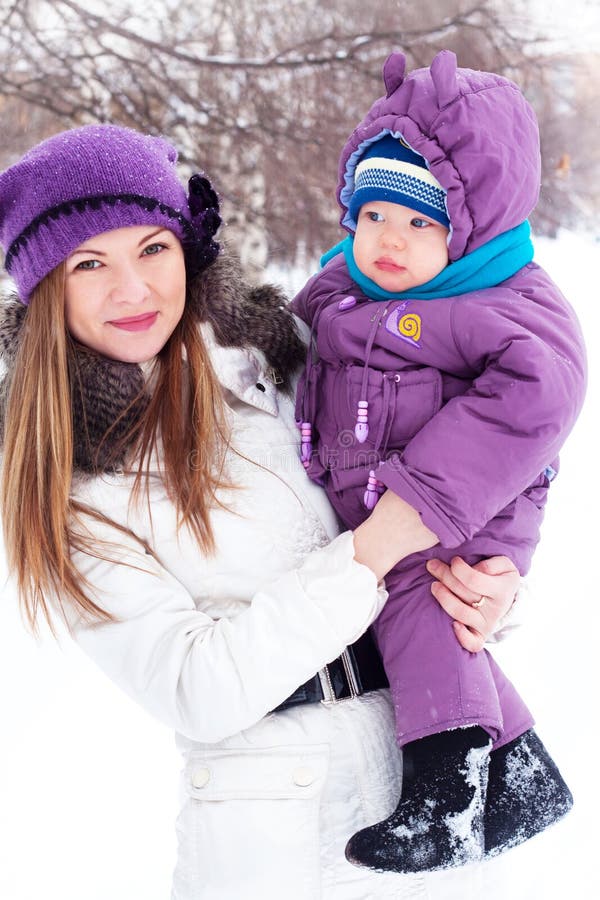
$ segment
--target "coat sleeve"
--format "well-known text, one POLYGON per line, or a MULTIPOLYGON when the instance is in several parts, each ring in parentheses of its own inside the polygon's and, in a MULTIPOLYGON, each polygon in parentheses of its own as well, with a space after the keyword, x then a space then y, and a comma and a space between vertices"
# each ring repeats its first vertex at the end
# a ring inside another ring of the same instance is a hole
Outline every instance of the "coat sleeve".
MULTIPOLYGON (((249 606, 237 616, 215 620, 197 609, 188 591, 151 556, 145 555, 133 538, 120 540, 119 562, 76 553, 73 559, 101 606, 119 618, 116 622, 92 624, 71 620, 72 635, 79 645, 114 682, 155 717, 194 741, 216 742, 256 723, 364 632, 380 611, 387 596, 370 569, 354 561, 353 535, 347 531, 326 547, 313 551, 301 566, 268 583, 252 597, 249 606)), ((105 533, 95 524, 96 538, 114 540, 108 528, 105 533)))
POLYGON ((480 372, 465 394, 453 398, 411 439, 402 453, 394 454, 380 466, 376 474, 382 482, 419 511, 425 524, 437 535, 443 547, 452 548, 468 540, 536 480, 555 459, 577 417, 584 398, 586 379, 584 342, 575 315, 551 280, 536 266, 518 289, 497 287, 486 296, 452 304, 452 326, 456 354, 462 357, 464 372, 480 372))

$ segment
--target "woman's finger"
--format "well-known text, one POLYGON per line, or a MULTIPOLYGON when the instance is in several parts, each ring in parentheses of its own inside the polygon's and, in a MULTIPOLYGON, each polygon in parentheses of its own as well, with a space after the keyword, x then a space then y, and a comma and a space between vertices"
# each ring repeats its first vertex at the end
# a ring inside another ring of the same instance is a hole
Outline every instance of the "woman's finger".
MULTIPOLYGON (((519 589, 521 582, 521 575, 512 562, 512 561, 505 557, 496 557, 481 561, 473 567, 485 578, 491 577, 498 580, 494 582, 494 588, 501 587, 500 595, 509 601, 509 609, 519 589)), ((481 584, 483 596, 492 592, 489 586, 486 591, 485 585, 481 584)), ((509 611, 505 608, 504 612, 509 611)))
POLYGON ((483 648, 485 641, 484 636, 475 630, 473 631, 459 622, 454 622, 453 625, 456 636, 460 644, 467 650, 471 652, 478 652, 483 648))
POLYGON ((454 620, 466 626, 477 629, 481 628, 484 623, 484 617, 482 611, 476 609, 456 596, 454 592, 441 582, 434 582, 431 586, 431 592, 440 605, 449 616, 454 620))
POLYGON ((439 560, 430 560, 427 565, 428 570, 437 580, 431 586, 431 592, 447 614, 454 620, 457 638, 462 646, 469 651, 478 652, 510 608, 519 585, 520 577, 512 562, 507 557, 495 557, 470 566, 459 557, 454 557, 448 565, 439 560))
MULTIPOLYGON (((518 574, 517 570, 513 562, 507 556, 497 556, 482 560, 474 565, 473 568, 485 574, 494 576, 511 572, 518 574)), ((456 559, 460 559, 458 556, 456 559)))
MULTIPOLYGON (((459 598, 441 582, 433 582, 431 586, 431 592, 440 605, 456 624, 464 626, 469 632, 477 634, 478 650, 494 631, 506 611, 506 600, 486 596, 481 606, 475 607, 459 598)), ((474 643, 471 639, 467 637, 459 642, 468 649, 472 651, 474 643)))
MULTIPOLYGON (((465 579, 458 574, 462 571, 462 567, 457 567, 457 571, 453 571, 453 569, 445 563, 436 559, 428 560, 427 567, 428 571, 440 582, 459 598, 465 602, 471 604, 476 601, 481 597, 482 591, 473 591, 465 579)), ((470 567, 460 559, 460 561, 465 568, 470 571, 470 567)))
POLYGON ((461 557, 454 557, 450 564, 450 570, 453 576, 457 579, 458 583, 462 583, 466 589, 476 595, 476 599, 482 596, 489 596, 494 582, 490 582, 490 577, 494 578, 500 575, 504 575, 506 579, 514 578, 514 586, 513 597, 518 588, 519 574, 511 561, 504 557, 500 557, 482 561, 486 564, 478 563, 474 566, 470 566, 461 557))

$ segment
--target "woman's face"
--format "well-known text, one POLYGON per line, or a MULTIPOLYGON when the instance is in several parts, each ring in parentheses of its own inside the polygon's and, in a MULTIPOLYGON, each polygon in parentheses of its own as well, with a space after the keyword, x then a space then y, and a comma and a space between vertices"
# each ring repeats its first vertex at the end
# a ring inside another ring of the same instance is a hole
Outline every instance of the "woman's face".
POLYGON ((66 260, 65 307, 67 326, 72 336, 81 343, 109 358, 125 362, 140 363, 151 359, 162 349, 180 320, 184 309, 186 286, 184 258, 180 241, 171 231, 153 225, 125 227, 100 234, 82 243, 66 260))

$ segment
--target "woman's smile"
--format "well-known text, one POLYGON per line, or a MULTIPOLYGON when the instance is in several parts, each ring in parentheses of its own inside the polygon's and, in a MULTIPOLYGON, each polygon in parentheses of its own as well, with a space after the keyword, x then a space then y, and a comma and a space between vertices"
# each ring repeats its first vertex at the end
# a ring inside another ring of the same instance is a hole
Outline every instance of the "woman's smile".
POLYGON ((127 331, 135 332, 148 330, 155 322, 159 313, 155 311, 132 317, 126 317, 119 319, 109 321, 108 324, 127 331))

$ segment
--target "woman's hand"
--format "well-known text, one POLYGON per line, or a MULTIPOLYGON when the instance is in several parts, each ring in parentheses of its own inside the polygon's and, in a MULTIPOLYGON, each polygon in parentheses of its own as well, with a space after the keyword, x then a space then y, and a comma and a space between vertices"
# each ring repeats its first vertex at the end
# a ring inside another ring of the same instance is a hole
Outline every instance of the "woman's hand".
POLYGON ((433 596, 453 620, 453 625, 458 642, 467 650, 476 652, 482 649, 486 641, 512 606, 519 584, 520 576, 514 565, 506 556, 496 556, 471 566, 459 557, 453 558, 449 566, 439 560, 433 559, 427 563, 427 569, 437 580, 430 586, 433 596))

